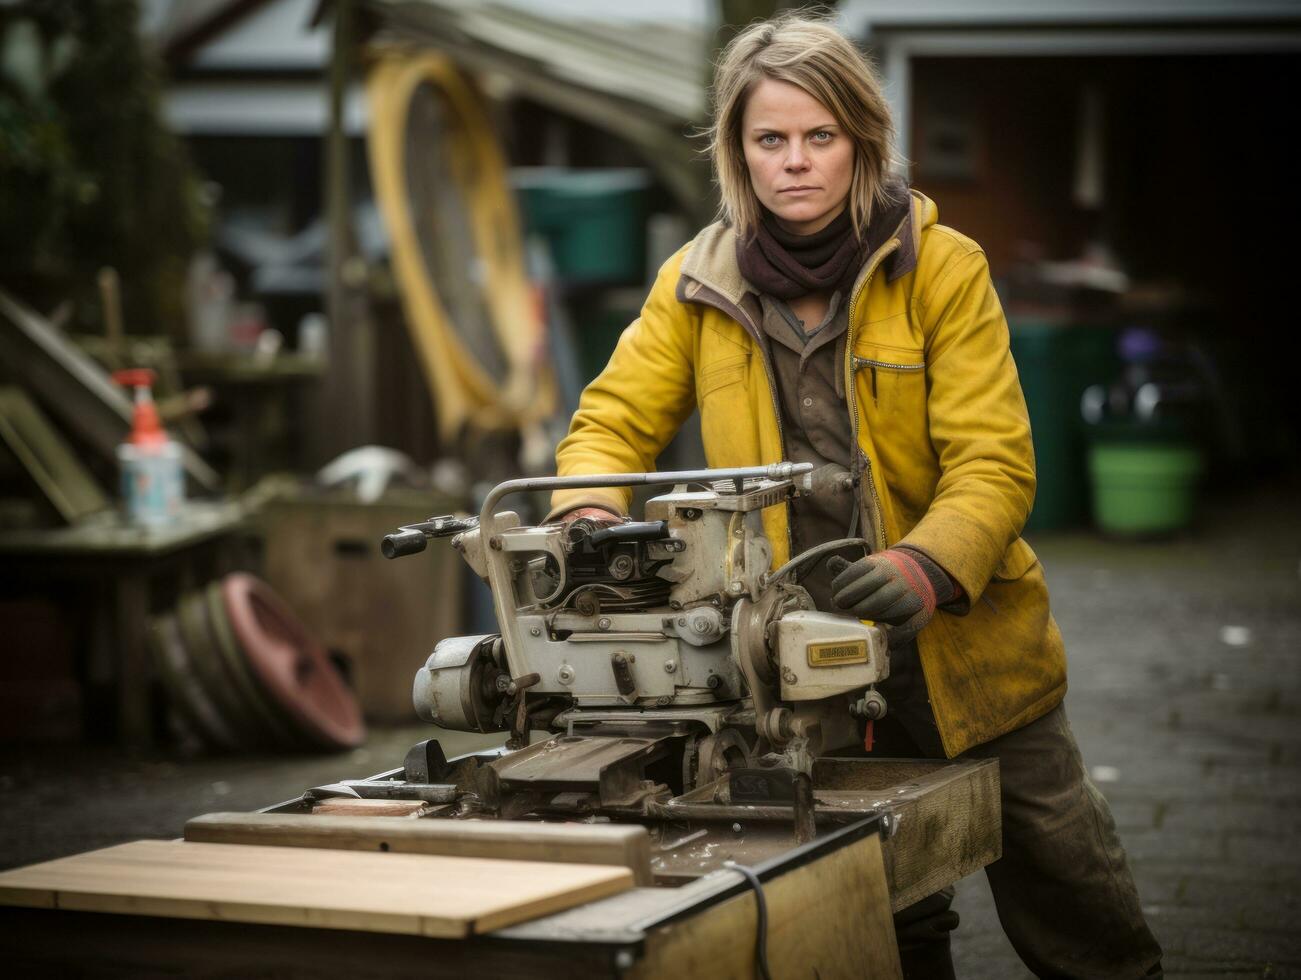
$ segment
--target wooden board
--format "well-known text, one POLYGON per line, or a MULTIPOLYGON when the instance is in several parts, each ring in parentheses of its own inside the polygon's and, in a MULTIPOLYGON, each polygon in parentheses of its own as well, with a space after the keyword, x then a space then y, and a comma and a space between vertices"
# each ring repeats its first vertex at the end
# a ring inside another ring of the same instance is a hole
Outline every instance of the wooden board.
POLYGON ((6 444, 65 523, 73 524, 85 517, 109 509, 110 502, 83 462, 22 388, 2 386, 0 390, 0 440, 6 444))
POLYGON ((455 938, 485 932, 622 891, 634 883, 630 870, 611 866, 552 864, 442 856, 144 840, 0 873, 0 904, 62 909, 396 933, 455 938))
MULTIPOLYGON (((323 817, 318 815, 261 813, 212 813, 189 820, 185 827, 185 840, 201 842, 369 850, 532 861, 621 866, 631 871, 638 885, 651 885, 650 838, 643 826, 544 823, 517 821, 394 820, 356 815, 323 817)), ((372 802, 336 800, 334 804, 372 802)))

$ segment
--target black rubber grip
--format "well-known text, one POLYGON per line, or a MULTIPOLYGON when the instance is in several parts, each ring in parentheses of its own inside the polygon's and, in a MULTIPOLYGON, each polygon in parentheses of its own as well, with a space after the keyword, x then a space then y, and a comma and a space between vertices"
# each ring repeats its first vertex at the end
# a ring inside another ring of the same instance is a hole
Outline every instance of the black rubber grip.
POLYGON ((389 559, 415 554, 425 550, 427 542, 426 534, 419 530, 410 529, 396 532, 384 536, 381 543, 381 549, 384 556, 389 559))
POLYGON ((597 530, 590 535, 589 542, 592 547, 599 547, 604 544, 634 541, 653 541, 665 539, 669 537, 667 520, 653 522, 632 522, 614 525, 597 530))

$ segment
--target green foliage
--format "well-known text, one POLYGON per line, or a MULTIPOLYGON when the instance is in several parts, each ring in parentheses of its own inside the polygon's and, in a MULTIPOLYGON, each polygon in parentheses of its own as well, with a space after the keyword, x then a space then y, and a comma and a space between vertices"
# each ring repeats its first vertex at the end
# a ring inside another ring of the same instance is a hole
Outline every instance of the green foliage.
POLYGON ((121 276, 127 328, 133 332, 166 333, 180 329, 185 266, 206 231, 207 213, 182 143, 162 127, 159 114, 160 71, 137 33, 137 0, 25 0, 0 8, 0 284, 42 310, 72 298, 78 327, 96 330, 101 323, 95 275, 102 266, 113 265, 121 276))

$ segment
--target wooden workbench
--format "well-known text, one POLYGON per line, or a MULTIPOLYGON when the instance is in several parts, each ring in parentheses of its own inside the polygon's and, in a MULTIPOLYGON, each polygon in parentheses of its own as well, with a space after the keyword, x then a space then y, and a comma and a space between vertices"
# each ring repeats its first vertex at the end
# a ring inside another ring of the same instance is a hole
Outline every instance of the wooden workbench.
MULTIPOLYGON (((728 844, 703 837, 716 821, 707 811, 670 824, 679 840, 665 844, 665 826, 490 821, 312 816, 285 804, 254 814, 212 814, 189 821, 184 842, 146 842, 138 868, 133 854, 112 849, 0 874, 0 960, 26 974, 96 976, 175 976, 524 977, 754 978, 759 906, 745 875, 719 864, 728 844), (538 896, 567 874, 576 887, 608 888, 602 895, 538 896), (518 914, 516 902, 556 901, 518 914), (698 859, 696 878, 686 878, 684 862, 698 859), (594 867, 618 870, 615 876, 584 875, 594 867), (126 861, 127 873, 106 873, 105 868, 126 861), (660 859, 670 850, 680 858, 670 866, 660 859), (439 861, 462 862, 452 874, 439 861)), ((765 946, 773 978, 899 977, 892 913, 999 858, 1001 850, 998 763, 879 760, 845 774, 843 760, 819 760, 826 778, 843 788, 821 790, 820 812, 830 815, 854 791, 880 810, 841 826, 821 826, 813 842, 793 847, 790 823, 760 823, 741 806, 725 823, 728 835, 750 839, 750 864, 762 883, 767 921, 765 946)))
MULTIPOLYGON (((115 848, 0 875, 0 916, 0 955, 10 975, 366 977, 608 977, 748 980, 756 975, 757 906, 754 892, 741 873, 722 869, 680 888, 631 887, 630 872, 587 865, 547 865, 485 859, 147 841, 147 863, 130 872, 129 857, 115 848), (447 927, 442 921, 488 902, 509 906, 518 891, 533 902, 564 874, 608 895, 550 914, 482 932, 463 921, 447 927), (267 852, 262 865, 282 872, 274 888, 261 887, 244 868, 255 851, 267 852), (484 888, 472 889, 463 866, 447 884, 450 895, 438 895, 448 860, 473 863, 484 888), (158 851, 206 847, 159 874, 158 851), (295 876, 285 857, 295 852, 312 861, 295 876), (355 884, 341 897, 337 880, 345 872, 355 884), (304 882, 318 886, 318 901, 304 900, 304 882), (394 890, 408 879, 409 902, 394 890), (334 867, 339 856, 349 858, 347 870, 334 867)), ((762 881, 767 918, 767 954, 773 977, 899 977, 879 819, 872 818, 813 841, 755 869, 762 881)))
POLYGON ((88 626, 90 653, 83 680, 91 688, 112 687, 114 727, 118 742, 129 749, 149 746, 154 736, 151 706, 153 672, 147 646, 147 625, 150 612, 173 604, 177 593, 241 566, 241 532, 247 529, 247 509, 238 502, 189 501, 180 520, 158 529, 129 526, 116 513, 63 528, 0 531, 0 594, 17 595, 41 593, 84 604, 82 619, 88 626))

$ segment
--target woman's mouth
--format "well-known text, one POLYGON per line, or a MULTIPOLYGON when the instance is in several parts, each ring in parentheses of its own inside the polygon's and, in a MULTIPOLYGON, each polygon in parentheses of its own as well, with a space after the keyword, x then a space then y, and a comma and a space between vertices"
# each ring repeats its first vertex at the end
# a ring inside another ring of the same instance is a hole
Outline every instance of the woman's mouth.
POLYGON ((817 187, 805 185, 798 185, 793 187, 783 188, 778 191, 779 194, 793 194, 806 193, 818 190, 817 187))

